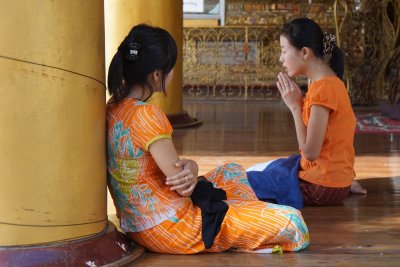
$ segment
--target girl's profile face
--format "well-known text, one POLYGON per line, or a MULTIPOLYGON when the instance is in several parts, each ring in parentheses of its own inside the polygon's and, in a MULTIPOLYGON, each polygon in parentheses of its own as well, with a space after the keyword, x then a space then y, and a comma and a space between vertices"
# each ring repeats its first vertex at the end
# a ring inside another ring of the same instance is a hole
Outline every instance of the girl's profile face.
POLYGON ((296 76, 302 74, 304 66, 304 62, 301 57, 301 52, 296 48, 292 45, 291 45, 289 41, 285 36, 281 35, 280 38, 281 54, 279 58, 280 62, 282 62, 282 66, 285 72, 291 77, 296 76))

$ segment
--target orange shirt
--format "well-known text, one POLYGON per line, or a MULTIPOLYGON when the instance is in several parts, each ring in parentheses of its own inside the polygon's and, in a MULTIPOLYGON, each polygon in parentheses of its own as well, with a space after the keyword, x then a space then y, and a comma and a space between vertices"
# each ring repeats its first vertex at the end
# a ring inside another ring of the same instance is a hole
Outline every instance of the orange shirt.
POLYGON ((337 77, 327 77, 310 84, 309 89, 304 100, 302 117, 307 128, 310 116, 310 110, 312 105, 319 105, 330 109, 330 113, 326 132, 319 158, 313 162, 306 160, 303 156, 300 162, 300 166, 299 177, 311 183, 329 187, 345 187, 350 186, 355 176, 354 167, 355 154, 353 145, 354 133, 356 122, 355 116, 352 109, 348 93, 342 81, 337 77))
POLYGON ((122 230, 126 232, 138 232, 158 225, 167 220, 177 220, 176 216, 179 212, 188 208, 191 203, 190 198, 180 197, 175 191, 171 191, 165 184, 165 176, 159 168, 148 150, 149 146, 155 141, 162 138, 171 138, 172 128, 166 116, 158 107, 130 98, 126 98, 116 104, 111 101, 107 104, 107 154, 108 184, 121 224, 122 230))

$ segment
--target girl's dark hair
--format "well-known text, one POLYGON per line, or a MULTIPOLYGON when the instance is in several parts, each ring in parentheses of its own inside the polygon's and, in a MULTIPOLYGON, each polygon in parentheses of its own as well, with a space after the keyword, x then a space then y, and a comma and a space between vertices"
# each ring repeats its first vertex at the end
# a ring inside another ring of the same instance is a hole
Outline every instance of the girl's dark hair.
POLYGON ((149 74, 157 70, 162 70, 162 90, 165 95, 165 78, 175 65, 177 58, 177 47, 175 42, 170 33, 163 29, 143 24, 141 24, 133 27, 120 45, 110 64, 108 74, 108 88, 110 95, 114 96, 114 101, 118 102, 126 96, 133 85, 138 85, 147 86, 150 90, 150 97, 153 93, 153 89, 148 82, 147 78, 149 74))
MULTIPOLYGON (((291 44, 298 49, 305 47, 310 48, 316 56, 322 59, 324 58, 324 48, 323 44, 324 34, 320 27, 316 22, 311 19, 307 18, 297 18, 283 25, 281 31, 281 35, 288 39, 291 44)), ((333 44, 333 49, 331 53, 331 57, 329 62, 330 66, 339 78, 342 78, 344 70, 344 63, 343 54, 339 47, 335 44, 333 44)))

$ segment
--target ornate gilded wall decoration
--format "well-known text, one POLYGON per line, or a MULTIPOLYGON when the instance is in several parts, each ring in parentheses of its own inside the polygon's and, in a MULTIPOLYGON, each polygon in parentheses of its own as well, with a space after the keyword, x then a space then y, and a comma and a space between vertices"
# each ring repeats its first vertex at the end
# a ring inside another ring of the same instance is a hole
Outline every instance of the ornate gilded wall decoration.
POLYGON ((400 104, 400 0, 394 0, 392 1, 388 1, 387 8, 387 18, 392 27, 391 26, 393 37, 393 52, 391 57, 387 65, 384 78, 385 92, 390 103, 395 104, 400 104))
MULTIPOLYGON (((353 104, 370 105, 386 100, 397 103, 400 97, 400 53, 399 20, 400 0, 348 0, 316 1, 284 0, 280 1, 258 0, 226 0, 226 27, 196 27, 184 28, 184 94, 189 97, 219 99, 279 99, 279 94, 276 88, 276 77, 280 69, 279 57, 280 53, 279 40, 279 31, 282 24, 286 21, 298 16, 308 16, 319 22, 324 31, 336 32, 339 44, 345 54, 345 79, 353 104)), ((297 82, 304 86, 308 82, 304 79, 298 79, 297 82)))
POLYGON ((276 76, 280 69, 278 58, 280 51, 278 40, 279 32, 276 28, 269 29, 264 27, 231 27, 207 28, 185 28, 184 33, 184 47, 183 51, 184 59, 184 90, 185 94, 190 96, 204 98, 213 97, 211 98, 260 99, 278 98, 278 93, 271 82, 276 80, 276 76))
POLYGON ((395 71, 392 68, 397 68, 395 62, 396 39, 398 39, 398 1, 388 0, 379 1, 367 0, 362 1, 338 0, 334 4, 337 9, 343 8, 346 10, 342 25, 337 28, 340 38, 340 46, 345 53, 346 67, 345 74, 353 104, 368 105, 376 104, 388 98, 399 86, 391 83, 390 80, 398 80, 399 72, 397 72, 397 79, 395 71), (390 64, 391 67, 387 69, 390 64))

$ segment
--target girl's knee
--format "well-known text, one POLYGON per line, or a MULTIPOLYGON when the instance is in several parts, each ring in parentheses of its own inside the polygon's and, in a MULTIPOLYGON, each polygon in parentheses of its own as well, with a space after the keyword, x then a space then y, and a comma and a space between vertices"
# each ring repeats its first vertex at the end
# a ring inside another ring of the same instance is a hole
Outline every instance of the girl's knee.
POLYGON ((285 212, 281 215, 288 221, 288 227, 293 227, 297 229, 302 235, 308 235, 308 229, 300 211, 294 208, 286 206, 281 207, 284 211, 285 212))
POLYGON ((294 209, 294 212, 293 212, 287 215, 289 215, 289 222, 288 227, 291 228, 292 236, 292 240, 295 245, 296 243, 296 247, 293 248, 294 252, 305 248, 309 246, 309 232, 306 224, 300 212, 294 209))
POLYGON ((241 165, 234 163, 227 163, 223 165, 222 166, 223 176, 225 180, 229 181, 231 180, 235 181, 239 181, 241 182, 249 185, 247 179, 247 175, 244 169, 241 165))
POLYGON ((235 163, 226 163, 222 165, 224 169, 228 169, 232 171, 239 171, 245 173, 245 171, 242 165, 235 163))
POLYGON ((292 214, 302 217, 301 212, 297 209, 290 206, 275 204, 268 203, 268 207, 271 208, 273 208, 277 210, 281 213, 292 214))

